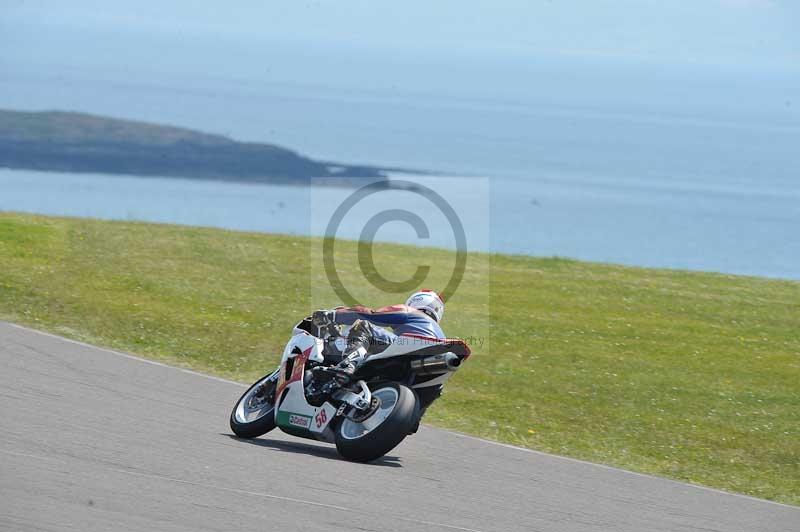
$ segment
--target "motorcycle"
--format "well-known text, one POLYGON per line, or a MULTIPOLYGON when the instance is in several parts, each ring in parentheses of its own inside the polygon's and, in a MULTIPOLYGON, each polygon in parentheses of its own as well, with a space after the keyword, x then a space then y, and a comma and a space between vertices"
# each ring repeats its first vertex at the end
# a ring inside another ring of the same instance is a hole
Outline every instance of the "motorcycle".
POLYGON ((279 367, 273 372, 256 381, 238 400, 230 416, 230 428, 240 438, 254 438, 267 433, 277 427, 291 435, 335 444, 340 456, 353 461, 366 462, 380 458, 417 430, 421 417, 429 405, 439 396, 442 386, 470 355, 469 347, 461 340, 442 340, 418 336, 400 336, 382 351, 367 358, 349 379, 332 369, 342 358, 345 341, 343 328, 332 323, 317 324, 309 317, 297 324, 283 352, 279 367))

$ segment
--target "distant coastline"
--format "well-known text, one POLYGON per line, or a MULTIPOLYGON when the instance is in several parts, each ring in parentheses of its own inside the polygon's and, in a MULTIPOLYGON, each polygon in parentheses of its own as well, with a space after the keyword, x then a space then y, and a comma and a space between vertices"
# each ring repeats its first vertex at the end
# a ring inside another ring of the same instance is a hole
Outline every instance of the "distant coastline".
POLYGON ((314 160, 282 147, 271 144, 240 142, 224 136, 164 125, 73 112, 55 111, 31 112, 0 110, 0 167, 58 172, 115 174, 146 177, 152 176, 245 182, 249 183, 307 185, 315 178, 322 178, 319 183, 335 186, 355 186, 389 178, 389 172, 411 172, 409 170, 314 160))

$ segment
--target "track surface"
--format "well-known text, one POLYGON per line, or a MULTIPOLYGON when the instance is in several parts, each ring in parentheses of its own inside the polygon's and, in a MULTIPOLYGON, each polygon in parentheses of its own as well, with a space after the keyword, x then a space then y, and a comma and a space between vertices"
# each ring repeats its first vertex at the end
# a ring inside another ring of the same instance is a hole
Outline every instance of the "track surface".
POLYGON ((340 460, 332 446, 273 433, 252 442, 232 438, 227 425, 229 410, 243 390, 240 385, 92 347, 0 322, 0 530, 152 531, 271 530, 546 531, 800 531, 800 509, 492 443, 424 426, 379 464, 355 464, 340 460))

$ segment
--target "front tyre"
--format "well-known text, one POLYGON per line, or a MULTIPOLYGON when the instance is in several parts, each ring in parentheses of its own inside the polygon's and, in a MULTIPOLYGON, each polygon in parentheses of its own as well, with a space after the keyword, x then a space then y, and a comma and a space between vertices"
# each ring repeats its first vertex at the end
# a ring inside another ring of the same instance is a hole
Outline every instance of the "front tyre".
POLYGON ((377 384, 371 391, 373 397, 379 400, 378 407, 370 416, 357 422, 346 418, 337 426, 335 437, 337 450, 346 459, 361 462, 366 462, 378 459, 396 447, 413 429, 419 416, 419 407, 416 396, 408 387, 395 383, 377 384))
POLYGON ((241 438, 254 438, 270 431, 276 427, 274 412, 275 394, 277 383, 276 374, 272 373, 260 379, 249 388, 240 398, 235 405, 230 417, 230 426, 232 431, 241 438))

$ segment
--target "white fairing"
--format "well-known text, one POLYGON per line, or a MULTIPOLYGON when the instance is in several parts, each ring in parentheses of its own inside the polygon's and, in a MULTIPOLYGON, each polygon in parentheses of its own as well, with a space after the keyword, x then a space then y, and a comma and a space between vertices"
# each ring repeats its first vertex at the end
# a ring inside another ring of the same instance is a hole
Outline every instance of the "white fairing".
MULTIPOLYGON (((328 401, 319 406, 314 406, 307 401, 305 386, 307 383, 305 377, 308 368, 307 361, 324 364, 324 341, 301 328, 295 327, 292 337, 285 347, 278 372, 277 402, 274 415, 277 426, 288 433, 334 443, 335 438, 331 421, 343 413, 328 401)), ((365 363, 376 360, 408 355, 430 347, 440 346, 449 341, 422 337, 400 336, 381 353, 369 357, 365 363)), ((371 403, 371 391, 364 381, 358 381, 362 391, 343 389, 337 390, 332 396, 335 404, 360 410, 368 408, 371 403)), ((427 381, 416 384, 413 388, 421 388, 440 384, 447 380, 453 373, 448 371, 427 381)))
MULTIPOLYGON (((285 392, 283 399, 275 410, 276 423, 280 424, 281 415, 287 416, 289 424, 298 429, 304 429, 314 434, 316 438, 325 441, 333 441, 333 434, 329 426, 331 420, 335 417, 336 408, 327 402, 320 407, 314 407, 307 402, 304 389, 304 378, 286 383, 285 392)), ((324 344, 322 340, 313 336, 304 330, 295 327, 294 334, 284 349, 279 370, 285 374, 287 361, 309 351, 308 360, 319 363, 324 361, 323 350, 324 344)))
POLYGON ((418 388, 422 388, 440 385, 444 384, 452 375, 452 372, 447 372, 433 379, 412 385, 411 387, 415 389, 418 388))
POLYGON ((432 339, 408 336, 398 336, 385 350, 380 353, 370 356, 369 359, 371 361, 390 358, 398 356, 403 356, 425 348, 439 345, 444 342, 441 340, 432 339))
POLYGON ((287 386, 288 391, 278 410, 276 410, 276 421, 280 412, 287 412, 296 418, 306 420, 306 425, 296 425, 318 435, 318 439, 328 441, 332 441, 333 433, 327 434, 326 430, 336 414, 336 408, 327 402, 320 407, 315 407, 309 404, 306 400, 302 381, 296 381, 287 386))
POLYGON ((324 345, 322 340, 311 335, 303 330, 295 328, 294 335, 287 344, 284 350, 281 361, 281 365, 284 365, 287 360, 298 355, 297 348, 301 353, 311 348, 312 350, 308 360, 320 363, 324 361, 323 350, 324 345))
MULTIPOLYGON (((395 341, 382 352, 378 354, 370 356, 368 361, 372 361, 408 355, 422 349, 442 344, 442 340, 415 337, 405 336, 398 336, 395 341)), ((452 376, 453 372, 447 372, 435 378, 411 386, 414 388, 421 388, 435 386, 443 384, 452 376)))

